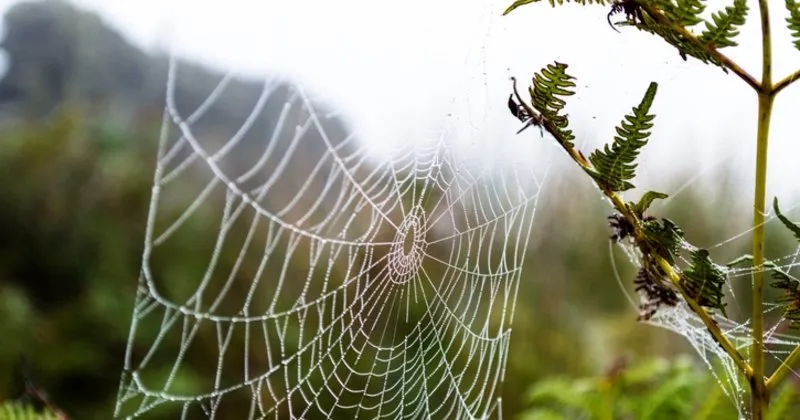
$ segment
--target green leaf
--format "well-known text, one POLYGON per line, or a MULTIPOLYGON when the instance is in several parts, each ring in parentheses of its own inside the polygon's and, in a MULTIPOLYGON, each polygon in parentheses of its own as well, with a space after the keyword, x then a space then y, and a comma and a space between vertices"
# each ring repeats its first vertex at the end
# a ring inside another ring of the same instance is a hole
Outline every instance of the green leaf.
POLYGON ((669 196, 666 194, 654 191, 647 191, 640 199, 638 203, 630 203, 631 208, 641 220, 644 214, 646 212, 654 200, 659 199, 665 199, 669 196))
POLYGON ((542 0, 517 0, 512 4, 503 12, 503 16, 504 16, 510 13, 519 7, 524 5, 541 1, 542 0))
POLYGON ((528 89, 532 100, 531 106, 537 111, 549 122, 559 129, 565 139, 568 143, 575 138, 568 126, 569 122, 566 114, 561 114, 567 102, 561 97, 574 95, 575 78, 566 73, 567 64, 556 62, 549 64, 539 72, 534 74, 532 86, 528 89))
POLYGON ((797 240, 800 241, 800 226, 792 222, 786 217, 782 214, 778 205, 778 200, 776 196, 773 201, 773 207, 776 214, 779 220, 790 230, 791 230, 797 240))
POLYGON ((738 27, 744 24, 746 15, 748 11, 746 0, 734 0, 733 6, 728 6, 722 11, 712 14, 712 18, 713 22, 706 22, 706 30, 701 34, 700 39, 703 43, 712 45, 717 48, 729 47, 739 45, 732 39, 739 34, 738 27))
POLYGON ((534 108, 549 118, 559 113, 566 104, 566 101, 558 96, 573 96, 575 92, 570 89, 575 87, 574 78, 565 72, 569 65, 563 63, 555 62, 553 64, 549 64, 540 72, 535 74, 533 80, 533 86, 530 90, 534 108))
POLYGON ((688 296, 694 299, 700 305, 705 307, 718 309, 726 316, 723 300, 723 288, 726 279, 725 273, 714 264, 709 257, 709 252, 704 249, 699 249, 691 253, 692 258, 692 262, 689 268, 684 271, 681 278, 681 282, 688 296))
POLYGON ((703 21, 699 16, 705 9, 705 4, 699 0, 676 0, 677 7, 672 10, 671 18, 685 27, 691 27, 703 21))
POLYGON ((789 13, 789 17, 786 18, 788 28, 790 29, 792 38, 794 38, 793 45, 800 51, 800 3, 798 3, 794 0, 785 0, 785 5, 789 13))
POLYGON ((668 25, 662 25, 655 22, 647 17, 648 21, 644 24, 636 24, 636 27, 641 30, 658 36, 678 50, 680 56, 685 60, 690 56, 695 58, 706 64, 712 64, 717 66, 727 73, 728 71, 724 64, 713 56, 701 45, 697 45, 679 31, 668 25))
POLYGON ((800 329, 800 280, 790 275, 771 262, 763 264, 765 267, 769 267, 771 271, 771 276, 773 280, 770 284, 770 286, 784 291, 784 295, 776 299, 776 302, 784 306, 784 317, 790 320, 790 327, 794 329, 800 329))
MULTIPOLYGON (((610 1, 606 0, 548 0, 551 6, 561 5, 572 2, 581 5, 603 5, 610 4, 610 1)), ((519 7, 525 5, 542 1, 543 0, 515 0, 503 13, 504 16, 510 13, 519 7)))
POLYGON ((642 228, 645 238, 647 251, 655 254, 663 258, 671 264, 675 264, 675 259, 680 251, 684 236, 683 231, 675 223, 668 219, 664 218, 660 220, 646 220, 642 222, 642 228))
POLYGON ((639 106, 633 108, 633 113, 625 116, 620 126, 616 127, 617 134, 614 138, 613 144, 604 146, 603 150, 597 149, 590 155, 589 160, 596 170, 596 174, 590 173, 600 185, 612 191, 624 191, 635 187, 629 181, 635 177, 636 161, 640 150, 647 142, 655 115, 648 114, 657 90, 657 83, 651 82, 639 106))
POLYGON ((672 21, 677 23, 684 27, 690 27, 704 21, 699 16, 705 9, 705 4, 700 0, 650 0, 650 3, 656 6, 672 21))

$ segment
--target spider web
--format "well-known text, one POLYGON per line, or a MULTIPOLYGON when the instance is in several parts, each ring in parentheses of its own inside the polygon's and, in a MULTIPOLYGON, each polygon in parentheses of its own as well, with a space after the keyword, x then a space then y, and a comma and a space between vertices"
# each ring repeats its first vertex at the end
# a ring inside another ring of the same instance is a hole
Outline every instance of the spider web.
POLYGON ((170 65, 167 101, 156 166, 140 276, 115 416, 133 418, 153 413, 182 413, 182 417, 218 417, 245 406, 248 418, 482 418, 500 416, 500 386, 503 380, 516 294, 539 188, 516 166, 461 160, 448 141, 455 131, 446 128, 431 136, 428 142, 408 142, 395 148, 388 159, 376 159, 337 115, 321 110, 302 84, 276 79, 264 80, 250 112, 234 135, 218 133, 213 122, 205 122, 211 108, 227 95, 247 96, 227 74, 199 105, 181 96, 181 64, 173 58, 170 65), (206 267, 179 266, 176 249, 189 248, 206 267))
MULTIPOLYGON (((208 111, 229 96, 246 96, 227 75, 199 104, 182 97, 180 65, 172 61, 140 281, 117 404, 116 417, 138 417, 168 409, 181 411, 185 417, 218 417, 244 405, 250 418, 470 418, 499 416, 501 406, 500 389, 503 379, 518 283, 542 176, 530 173, 531 161, 519 166, 469 162, 457 153, 452 140, 476 139, 475 133, 460 133, 452 127, 397 146, 387 158, 374 157, 357 134, 344 127, 339 117, 322 109, 301 84, 269 79, 262 82, 251 107, 236 114, 244 120, 236 133, 218 133, 208 111), (178 270, 174 255, 177 248, 196 250, 208 267, 178 270)), ((697 317, 684 305, 661 309, 647 322, 685 337, 717 379, 743 418, 748 414, 747 387, 731 359, 712 338, 697 317)), ((779 319, 766 333, 767 356, 779 363, 799 341, 787 332, 777 306, 766 304, 766 314, 779 319)), ((733 320, 715 317, 726 335, 745 355, 750 347, 750 322, 746 315, 733 320)), ((733 292, 748 282, 754 270, 719 267, 728 274, 730 307, 750 307, 733 292)), ((693 179, 671 192, 671 199, 703 177, 715 164, 705 163, 693 179)), ((786 272, 798 264, 798 251, 773 260, 786 272)), ((748 229, 706 248, 713 251, 750 234, 748 229)), ((635 267, 639 260, 635 248, 621 247, 635 267)), ((553 143, 529 132, 526 142, 553 143)), ((591 87, 599 84, 590 73, 584 75, 591 87)), ((654 138, 650 147, 669 143, 654 138)), ((720 163, 732 156, 721 152, 720 163)), ((635 309, 638 297, 630 297, 635 309)))

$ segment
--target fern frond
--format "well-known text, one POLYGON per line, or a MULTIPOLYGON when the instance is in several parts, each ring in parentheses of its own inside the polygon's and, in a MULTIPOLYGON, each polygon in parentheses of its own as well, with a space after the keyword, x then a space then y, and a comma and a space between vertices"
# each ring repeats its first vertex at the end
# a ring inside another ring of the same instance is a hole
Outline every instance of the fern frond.
POLYGON ((567 127, 569 122, 566 114, 560 114, 567 102, 562 97, 574 95, 575 78, 566 73, 567 64, 556 62, 550 64, 534 75, 532 85, 529 89, 532 107, 561 132, 566 142, 570 143, 575 137, 567 127))
POLYGON ((775 197, 773 201, 773 207, 777 217, 784 225, 787 229, 791 230, 797 240, 800 241, 800 226, 792 222, 785 216, 781 212, 778 203, 777 197, 775 197))
POLYGON ((701 306, 718 309, 726 316, 723 301, 723 288, 726 279, 725 273, 714 264, 709 257, 709 252, 704 249, 699 249, 691 253, 692 259, 691 266, 682 272, 681 283, 688 296, 692 298, 701 306))
POLYGON ((784 306, 784 317, 790 320, 790 327, 794 329, 800 329, 800 280, 779 269, 776 265, 771 263, 764 266, 770 266, 772 281, 769 286, 782 290, 784 295, 776 299, 776 302, 784 306))
POLYGON ((668 16, 676 22, 687 28, 698 24, 703 21, 699 16, 705 9, 705 4, 699 0, 676 0, 676 6, 668 16))
POLYGON ((703 46, 698 44, 687 38, 684 34, 668 25, 663 25, 656 22, 648 16, 644 23, 640 23, 634 24, 638 29, 650 33, 659 37, 677 49, 681 57, 685 60, 690 56, 695 58, 706 64, 712 64, 717 66, 727 73, 727 69, 723 63, 710 54, 703 46))
POLYGON ((669 219, 663 218, 660 221, 655 219, 644 220, 642 223, 642 229, 645 238, 645 242, 642 246, 643 253, 647 254, 651 253, 659 256, 674 265, 676 257, 680 251, 684 236, 682 229, 669 219))
MULTIPOLYGON (((791 328, 800 329, 800 280, 783 271, 772 262, 768 262, 763 265, 771 269, 771 276, 774 281, 769 285, 784 291, 784 296, 777 299, 777 302, 785 305, 785 311, 784 316, 789 319, 791 328)), ((788 219, 780 210, 777 197, 773 199, 773 208, 778 218, 784 226, 792 232, 796 239, 800 242, 800 227, 788 219)))
POLYGON ((625 116, 620 126, 616 128, 617 133, 611 146, 607 145, 601 150, 596 150, 590 155, 589 160, 592 164, 596 172, 589 172, 599 184, 612 191, 624 191, 635 187, 628 181, 634 178, 637 164, 635 162, 641 148, 647 144, 647 139, 650 135, 649 130, 653 127, 652 120, 656 117, 648 113, 654 99, 657 89, 656 82, 651 82, 639 106, 633 108, 633 113, 625 116))
POLYGON ((791 35, 794 39, 793 45, 800 51, 800 4, 794 0, 785 0, 785 5, 789 13, 789 17, 786 17, 787 25, 791 32, 791 35))
POLYGON ((565 107, 566 101, 559 96, 570 96, 575 93, 569 89, 575 87, 574 78, 565 72, 569 65, 563 63, 556 62, 549 64, 539 72, 534 75, 532 87, 529 90, 531 95, 533 107, 547 118, 551 119, 556 116, 565 107))
POLYGON ((705 10, 705 4, 700 0, 649 0, 648 2, 657 7, 672 21, 686 28, 696 25, 704 20, 698 16, 705 10))
MULTIPOLYGON (((611 2, 607 0, 548 0, 551 6, 562 5, 565 3, 575 3, 581 5, 605 5, 611 2)), ((515 0, 503 13, 503 15, 507 15, 519 7, 525 5, 542 1, 543 0, 515 0)))
POLYGON ((706 22, 706 30, 700 36, 700 40, 704 43, 719 48, 729 47, 739 45, 732 39, 739 34, 738 27, 744 24, 748 8, 746 0, 734 0, 733 6, 728 6, 724 10, 712 14, 712 22, 706 22))

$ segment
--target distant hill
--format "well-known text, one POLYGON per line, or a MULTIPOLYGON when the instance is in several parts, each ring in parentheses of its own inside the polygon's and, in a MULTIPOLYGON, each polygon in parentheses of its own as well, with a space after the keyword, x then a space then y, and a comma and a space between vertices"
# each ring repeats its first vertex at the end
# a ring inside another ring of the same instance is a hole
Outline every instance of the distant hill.
MULTIPOLYGON (((0 81, 0 114, 5 118, 48 116, 65 103, 77 103, 103 112, 102 116, 129 119, 144 111, 162 110, 164 100, 168 63, 167 57, 146 52, 133 45, 94 13, 81 10, 63 0, 38 0, 16 4, 3 17, 6 34, 0 45, 9 58, 8 72, 0 81)), ((251 111, 262 90, 263 81, 236 79, 231 82, 198 123, 198 132, 210 127, 236 130, 251 111)), ((224 75, 197 64, 181 62, 175 96, 179 110, 188 114, 203 102, 224 75)), ((262 114, 268 120, 278 115, 289 94, 288 86, 277 84, 262 114)), ((258 120, 248 136, 264 140, 274 125, 258 120)), ((346 131, 343 121, 329 121, 328 129, 339 136, 346 131)))
MULTIPOLYGON (((132 44, 94 13, 81 10, 63 0, 38 0, 18 4, 11 8, 4 17, 6 35, 0 44, 9 58, 8 71, 0 82, 0 120, 11 121, 21 118, 47 118, 66 105, 77 105, 90 110, 89 115, 105 122, 112 121, 136 125, 147 115, 147 124, 158 125, 164 104, 168 69, 168 57, 144 51, 132 44)), ((287 151, 296 128, 309 118, 293 87, 278 80, 268 85, 269 98, 236 148, 221 162, 234 175, 243 173, 264 153, 270 141, 277 141, 273 155, 280 156, 287 151), (279 116, 288 100, 292 105, 279 136, 273 136, 279 116)), ((192 130, 209 150, 217 149, 236 134, 253 110, 265 86, 262 80, 232 79, 220 96, 214 100, 199 120, 192 124, 192 130)), ((196 64, 182 61, 178 67, 175 97, 177 107, 182 116, 187 116, 200 106, 219 83, 223 74, 196 64)), ((317 162, 321 160, 329 150, 319 133, 312 129, 304 135, 280 187, 275 188, 289 194, 294 194, 317 162)), ((321 118, 329 141, 335 145, 345 138, 349 130, 340 118, 321 118)), ((278 163, 274 159, 261 170, 267 177, 278 163)), ((315 104, 320 116, 326 114, 323 106, 315 104)), ((286 199, 282 194, 271 194, 277 198, 286 199)), ((348 154, 347 146, 338 153, 348 154)))
POLYGON ((8 71, 0 83, 0 102, 7 113, 14 114, 21 112, 37 116, 47 114, 66 101, 92 102, 97 103, 111 99, 116 102, 124 102, 135 108, 155 105, 162 101, 166 61, 162 58, 152 57, 132 45, 117 32, 106 25, 96 14, 83 11, 62 0, 46 0, 16 4, 4 17, 6 35, 0 45, 6 52, 10 60, 8 71))

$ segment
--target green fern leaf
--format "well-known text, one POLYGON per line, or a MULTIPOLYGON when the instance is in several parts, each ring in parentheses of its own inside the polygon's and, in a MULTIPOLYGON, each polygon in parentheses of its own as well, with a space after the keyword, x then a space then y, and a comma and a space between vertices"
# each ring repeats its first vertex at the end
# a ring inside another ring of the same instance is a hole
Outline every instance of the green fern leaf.
POLYGON ((629 207, 633 210, 637 217, 641 219, 654 200, 659 199, 664 199, 669 196, 666 194, 654 191, 647 191, 640 199, 638 203, 629 203, 629 207))
POLYGON ((642 228, 645 238, 645 242, 643 251, 647 254, 654 254, 663 258, 671 264, 675 264, 675 259, 680 251, 684 236, 682 229, 669 219, 664 218, 660 220, 653 219, 642 221, 642 228))
MULTIPOLYGON (((610 3, 610 1, 606 0, 548 0, 551 6, 562 5, 570 2, 575 3, 581 5, 605 5, 610 3)), ((507 15, 519 7, 525 5, 542 1, 543 0, 515 0, 503 13, 503 15, 507 15)))
POLYGON ((800 241, 800 226, 792 222, 786 217, 782 214, 778 205, 778 200, 776 196, 773 201, 773 207, 776 214, 778 218, 784 225, 786 227, 791 230, 797 240, 800 241))
POLYGON ((705 4, 699 0, 676 0, 677 7, 672 12, 670 18, 685 27, 690 27, 698 24, 703 21, 699 16, 705 9, 705 4))
POLYGON ((686 38, 684 34, 667 25, 662 25, 652 20, 649 16, 645 15, 646 22, 634 24, 638 29, 650 33, 659 37, 677 49, 681 57, 685 60, 690 56, 695 58, 706 64, 712 64, 717 66, 727 73, 728 71, 722 62, 710 55, 701 45, 697 45, 693 42, 686 38))
POLYGON ((790 320, 790 327, 794 329, 800 329, 800 280, 779 269, 776 265, 770 264, 772 281, 769 286, 782 290, 785 294, 775 300, 784 307, 784 317, 790 320))
POLYGON ((789 17, 786 18, 791 35, 794 39, 793 43, 798 50, 800 50, 800 4, 794 0, 785 0, 785 5, 789 12, 789 17))
POLYGON ((513 3, 503 12, 503 16, 504 16, 510 13, 519 7, 524 5, 541 1, 542 0, 518 0, 513 3))
POLYGON ((708 29, 701 34, 700 39, 703 43, 712 45, 717 48, 729 47, 739 45, 732 39, 739 34, 738 27, 744 24, 746 15, 748 11, 746 0, 734 0, 733 6, 728 6, 722 11, 712 14, 712 18, 713 22, 706 22, 706 28, 708 29))
POLYGON ((556 62, 549 64, 538 73, 534 74, 532 86, 528 89, 532 100, 531 106, 537 111, 548 121, 558 128, 567 143, 571 145, 571 141, 576 137, 567 129, 569 122, 567 116, 561 113, 567 102, 562 97, 574 95, 575 82, 575 78, 566 73, 567 64, 556 62))
MULTIPOLYGON (((771 276, 774 281, 770 284, 771 286, 784 291, 784 295, 776 301, 785 305, 785 311, 784 316, 789 319, 791 328, 800 329, 800 280, 779 269, 774 263, 768 262, 763 265, 771 268, 771 276)), ((777 197, 773 201, 773 207, 776 215, 783 225, 792 232, 796 239, 800 242, 800 227, 788 219, 780 210, 777 197)))
POLYGON ((670 20, 679 24, 684 27, 691 27, 703 21, 699 16, 705 9, 705 4, 700 0, 650 0, 649 2, 659 8, 670 20))
POLYGON ((724 272, 717 267, 710 259, 708 251, 704 249, 699 249, 691 253, 692 259, 691 266, 682 273, 681 279, 682 285, 686 291, 687 295, 696 300, 698 304, 705 307, 719 309, 726 317, 723 300, 723 288, 726 278, 724 272))
POLYGON ((575 94, 569 89, 575 87, 574 78, 566 73, 568 65, 563 63, 554 62, 554 64, 548 64, 541 72, 534 75, 532 87, 529 89, 532 99, 532 103, 533 107, 547 118, 552 118, 557 115, 566 106, 566 101, 558 96, 570 96, 575 94))
POLYGON ((616 129, 618 136, 615 136, 613 144, 604 146, 603 150, 597 149, 590 155, 589 160, 597 172, 591 174, 600 185, 613 191, 624 191, 635 187, 628 181, 634 178, 636 166, 635 160, 638 156, 641 148, 645 145, 650 134, 648 130, 652 128, 652 120, 656 117, 648 113, 654 99, 657 89, 656 82, 651 82, 639 106, 633 108, 633 114, 626 115, 621 124, 616 129))

